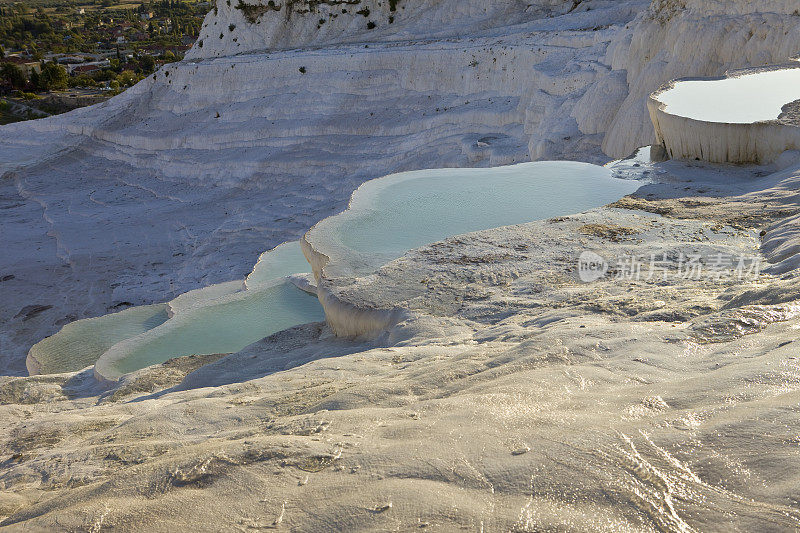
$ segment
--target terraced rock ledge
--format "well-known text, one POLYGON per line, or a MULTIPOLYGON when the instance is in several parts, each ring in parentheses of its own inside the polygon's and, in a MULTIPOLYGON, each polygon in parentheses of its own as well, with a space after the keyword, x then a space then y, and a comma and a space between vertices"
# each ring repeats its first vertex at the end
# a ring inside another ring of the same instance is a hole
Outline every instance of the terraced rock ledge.
POLYGON ((721 77, 713 78, 681 78, 666 84, 650 95, 648 109, 655 129, 657 144, 661 144, 671 158, 702 160, 718 163, 745 163, 766 164, 773 163, 784 151, 800 149, 800 126, 797 115, 798 102, 800 98, 800 65, 796 63, 732 71, 721 77))

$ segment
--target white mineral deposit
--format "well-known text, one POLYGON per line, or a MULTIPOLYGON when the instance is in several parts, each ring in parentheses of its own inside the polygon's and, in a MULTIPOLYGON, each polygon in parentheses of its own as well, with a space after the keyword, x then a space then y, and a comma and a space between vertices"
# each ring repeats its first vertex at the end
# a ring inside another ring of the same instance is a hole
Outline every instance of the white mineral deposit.
POLYGON ((186 55, 103 103, 51 117, 0 126, 0 531, 216 532, 221 531, 797 531, 800 527, 800 358, 800 140, 798 133, 800 4, 788 0, 212 0, 196 41, 186 55))

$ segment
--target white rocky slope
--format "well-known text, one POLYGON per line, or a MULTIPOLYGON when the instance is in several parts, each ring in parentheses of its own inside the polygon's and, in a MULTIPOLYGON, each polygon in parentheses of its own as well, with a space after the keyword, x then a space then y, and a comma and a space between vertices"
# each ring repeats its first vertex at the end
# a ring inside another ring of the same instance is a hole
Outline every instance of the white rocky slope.
MULTIPOLYGON (((87 371, 61 375, 0 378, 0 528, 13 530, 124 531, 346 530, 607 531, 794 531, 800 526, 798 499, 798 369, 795 339, 799 323, 797 265, 800 170, 633 163, 629 174, 659 181, 609 207, 579 215, 452 238, 409 253, 368 279, 337 280, 337 296, 353 305, 407 309, 406 318, 372 343, 335 339, 323 323, 287 330, 231 356, 188 357, 138 371, 107 391, 87 371), (698 249, 756 256, 770 264, 760 278, 578 283, 574 275, 576 255, 587 247, 607 255, 698 249)), ((180 62, 105 105, 42 121, 0 128, 2 233, 0 347, 6 369, 20 370, 26 347, 71 317, 104 313, 109 306, 165 300, 189 288, 243 276, 263 249, 301 233, 312 223, 342 207, 358 182, 392 171, 429 166, 500 164, 540 156, 597 160, 602 137, 633 146, 649 138, 643 97, 681 64, 717 71, 745 60, 768 61, 793 54, 789 2, 756 3, 732 2, 631 2, 580 2, 570 14, 540 20, 541 13, 570 11, 574 3, 542 3, 540 12, 510 1, 485 14, 479 2, 424 2, 442 17, 448 4, 473 35, 459 35, 440 18, 432 29, 402 21, 417 38, 412 44, 384 29, 382 38, 359 44, 363 31, 311 41, 305 28, 262 38, 247 53, 180 62), (260 52, 258 46, 301 46, 301 36, 314 48, 260 52)), ((308 23, 310 15, 292 17, 286 28, 308 23)), ((238 13, 221 7, 208 20, 238 13)))
POLYGON ((660 180, 612 206, 578 215, 458 236, 412 251, 372 276, 352 282, 341 295, 355 302, 403 306, 412 312, 374 343, 333 339, 324 324, 306 325, 277 334, 229 357, 184 358, 136 372, 111 391, 100 389, 89 372, 0 380, 0 516, 0 527, 15 530, 119 531, 385 530, 568 531, 795 531, 800 525, 798 500, 798 389, 800 378, 795 339, 800 320, 798 277, 765 275, 740 281, 732 278, 607 279, 591 284, 579 283, 574 272, 577 253, 590 248, 607 256, 694 251, 759 255, 759 229, 798 212, 798 166, 780 173, 668 163, 629 171, 660 180))
POLYGON ((138 304, 165 301, 186 290, 245 276, 261 251, 301 234, 314 222, 344 207, 349 193, 362 181, 397 171, 430 167, 495 165, 533 159, 602 160, 601 143, 607 153, 618 157, 653 139, 645 108, 645 95, 672 76, 718 73, 730 67, 784 60, 794 53, 798 23, 791 2, 654 2, 648 10, 646 0, 502 2, 450 1, 348 3, 343 14, 335 2, 286 2, 249 22, 236 1, 220 0, 205 21, 202 49, 197 44, 186 61, 168 67, 111 102, 50 119, 0 128, 0 198, 5 216, 1 230, 7 252, 0 263, 0 322, 0 368, 18 374, 29 347, 67 322, 138 304))
MULTIPOLYGON (((430 0, 423 2, 404 0, 290 0, 283 2, 264 0, 222 0, 217 2, 203 25, 197 46, 186 56, 191 59, 216 57, 261 51, 311 47, 322 47, 347 43, 377 42, 461 38, 501 27, 531 22, 576 11, 580 3, 569 0, 497 0, 490 2, 475 0, 430 0)), ((614 2, 591 2, 593 7, 606 7, 614 2)))
MULTIPOLYGON (((507 28, 499 26, 508 18, 520 18, 509 9, 495 14, 488 35, 396 42, 376 42, 236 55, 186 61, 168 67, 107 104, 46 120, 0 128, 0 162, 2 166, 3 240, 7 248, 0 265, 0 295, 5 304, 0 311, 0 356, 7 371, 21 372, 28 347, 72 319, 98 315, 130 305, 165 301, 187 290, 245 276, 261 252, 288 239, 296 239, 315 222, 345 207, 348 196, 364 180, 402 170, 449 166, 488 166, 529 160, 531 142, 538 156, 598 159, 600 136, 581 136, 568 111, 607 67, 601 63, 608 44, 642 2, 600 3, 590 13, 583 5, 568 16, 549 18, 507 28)), ((426 27, 417 26, 418 38, 425 38, 426 27)))

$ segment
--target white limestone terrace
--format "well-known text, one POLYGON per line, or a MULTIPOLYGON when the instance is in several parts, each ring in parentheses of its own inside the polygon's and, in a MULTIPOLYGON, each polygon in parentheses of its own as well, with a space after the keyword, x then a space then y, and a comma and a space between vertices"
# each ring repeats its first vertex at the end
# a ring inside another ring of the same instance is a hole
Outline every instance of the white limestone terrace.
POLYGON ((325 319, 334 333, 348 337, 381 334, 390 326, 362 328, 363 320, 352 320, 353 312, 343 312, 331 302, 326 286, 330 277, 369 273, 412 248, 456 234, 569 214, 608 203, 639 188, 640 181, 615 179, 608 168, 577 162, 537 162, 487 169, 439 169, 402 173, 369 181, 356 190, 346 211, 321 221, 304 236, 302 243, 288 242, 262 254, 252 273, 242 282, 228 282, 188 292, 165 305, 134 307, 102 317, 71 322, 55 335, 35 344, 28 354, 27 365, 31 374, 77 371, 94 364, 94 375, 103 381, 116 381, 126 374, 176 357, 237 352, 251 343, 290 327, 325 319), (302 273, 313 269, 315 281, 302 273), (295 284, 298 279, 304 280, 302 291, 295 284))
POLYGON ((800 19, 796 0, 654 0, 631 26, 631 31, 620 33, 608 51, 613 73, 621 72, 627 87, 626 95, 616 111, 603 139, 603 152, 616 157, 624 157, 640 146, 654 144, 656 140, 647 107, 650 94, 664 84, 675 79, 689 77, 718 77, 730 70, 785 63, 800 53, 800 19))
MULTIPOLYGON (((633 17, 644 1, 587 3, 568 15, 547 19, 548 30, 525 31, 524 24, 504 35, 501 28, 489 36, 386 43, 375 42, 252 53, 186 61, 168 66, 130 90, 104 104, 49 119, 0 127, 0 193, 5 251, 0 262, 0 298, 5 303, 0 310, 0 370, 9 373, 25 373, 24 359, 30 347, 74 320, 104 315, 130 306, 166 302, 187 291, 246 277, 261 252, 301 236, 312 224, 345 208, 351 192, 365 181, 394 172, 435 167, 483 167, 517 163, 539 158, 600 159, 601 134, 582 135, 572 112, 591 85, 609 70, 603 59, 610 41, 633 17)), ((588 107, 580 120, 601 132, 603 118, 588 107)), ((494 27, 502 26, 503 17, 497 14, 494 27)), ((424 37, 426 28, 417 27, 418 37, 424 37)))
MULTIPOLYGON (((798 527, 800 363, 796 355, 800 320, 800 165, 776 168, 632 160, 626 173, 655 178, 643 191, 591 212, 453 237, 409 252, 370 276, 338 280, 336 297, 355 306, 404 310, 407 318, 378 339, 339 340, 321 323, 285 330, 229 356, 184 357, 134 372, 109 388, 97 383, 90 370, 43 376, 0 378, 0 529, 55 531, 414 530, 443 531, 796 531, 798 527), (682 276, 677 263, 670 278, 576 280, 576 254, 591 249, 608 258, 657 254, 676 259, 687 253, 761 259, 766 269, 748 279, 682 276)), ((601 138, 608 153, 654 137, 644 101, 662 82, 685 75, 716 76, 736 66, 780 63, 795 53, 796 2, 656 0, 633 21, 592 32, 517 33, 504 44, 536 50, 547 39, 547 59, 531 65, 528 55, 481 72, 500 80, 488 90, 467 74, 471 37, 412 46, 371 43, 225 57, 177 65, 106 105, 49 120, 0 129, 0 157, 11 166, 0 184, 3 256, 0 289, 3 358, 76 309, 91 316, 135 302, 167 301, 176 293, 225 279, 234 291, 260 252, 344 207, 347 196, 364 180, 396 170, 437 166, 483 166, 541 152, 592 160, 601 138), (368 85, 391 49, 405 47, 405 60, 376 86, 368 85), (523 123, 521 110, 497 96, 535 83, 520 102, 537 120, 523 123), (443 70, 439 86, 412 85, 431 68, 443 70), (485 90, 483 106, 442 108, 445 99, 471 101, 485 90), (448 50, 439 62, 414 59, 437 47, 448 50), (306 58, 319 56, 328 70, 316 77, 306 58), (511 84, 509 70, 526 79, 511 84)), ((173 318, 192 308, 197 292, 171 301, 173 318)), ((288 262, 263 259, 250 285, 288 262)))
POLYGON ((376 308, 368 304, 342 300, 337 294, 342 279, 368 276, 407 251, 448 237, 475 231, 576 213, 614 201, 640 187, 640 181, 615 179, 610 170, 599 166, 575 162, 535 162, 491 169, 443 169, 395 174, 365 183, 354 192, 347 210, 318 223, 306 233, 301 241, 303 252, 313 268, 317 296, 325 311, 327 325, 337 336, 371 338, 384 334, 405 317, 405 313, 397 308, 376 308))
POLYGON ((0 524, 10 530, 218 531, 282 529, 302 531, 361 530, 610 531, 796 531, 800 520, 796 497, 800 469, 797 442, 800 365, 797 359, 800 277, 763 275, 745 280, 701 276, 697 279, 578 281, 574 273, 576 251, 591 249, 606 255, 696 252, 758 255, 762 229, 799 212, 800 167, 770 174, 762 168, 721 166, 673 161, 652 165, 633 161, 630 172, 661 177, 638 196, 583 214, 458 236, 413 251, 344 290, 349 300, 404 307, 414 314, 377 342, 334 340, 319 323, 284 331, 228 357, 189 357, 138 371, 110 389, 99 387, 88 372, 0 379, 0 439, 4 468, 0 470, 0 524))
POLYGON ((798 119, 798 105, 800 101, 800 63, 735 71, 723 77, 712 79, 681 79, 671 82, 652 94, 648 104, 658 143, 663 145, 671 158, 697 159, 720 163, 773 163, 784 151, 800 149, 800 123, 798 119))
POLYGON ((99 316, 135 305, 166 302, 187 291, 245 277, 262 251, 300 236, 316 222, 345 208, 350 195, 363 181, 396 172, 437 167, 486 167, 548 158, 603 162, 655 141, 652 127, 647 119, 646 97, 662 83, 683 75, 718 75, 731 68, 784 62, 796 54, 800 23, 795 2, 602 0, 513 2, 435 1, 384 3, 364 2, 356 12, 319 22, 318 13, 266 11, 256 23, 242 23, 243 11, 220 0, 207 18, 203 47, 192 49, 189 60, 169 66, 111 101, 62 116, 0 127, 0 233, 5 248, 0 267, 0 372, 25 373, 24 356, 32 345, 75 319, 99 316), (370 17, 356 13, 369 6, 370 17))

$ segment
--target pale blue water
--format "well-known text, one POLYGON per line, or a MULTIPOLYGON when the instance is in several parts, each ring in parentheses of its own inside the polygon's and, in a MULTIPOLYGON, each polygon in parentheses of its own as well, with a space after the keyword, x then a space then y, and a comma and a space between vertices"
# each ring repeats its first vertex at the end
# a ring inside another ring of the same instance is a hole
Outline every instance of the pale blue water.
POLYGON ((311 268, 302 252, 299 241, 291 241, 282 244, 271 250, 266 252, 261 255, 258 262, 246 279, 247 286, 250 287, 294 274, 310 272, 311 268))
POLYGON ((751 73, 740 77, 718 80, 698 80, 677 82, 673 88, 660 94, 657 99, 666 105, 666 111, 674 115, 712 122, 739 123, 750 123, 777 119, 784 105, 800 99, 800 68, 751 73))
POLYGON ((366 183, 355 193, 349 210, 321 222, 310 231, 307 238, 315 248, 331 258, 325 273, 333 276, 365 273, 403 254, 408 250, 454 235, 575 213, 610 203, 639 188, 638 182, 612 178, 609 169, 590 164, 573 162, 537 162, 490 169, 442 169, 411 172, 389 176, 366 183))
POLYGON ((77 371, 92 365, 107 350, 119 342, 153 329, 167 321, 168 317, 166 304, 133 307, 123 311, 95 318, 76 321, 66 325, 56 334, 41 341, 32 347, 29 352, 32 358, 39 362, 41 373, 55 373, 77 371))
POLYGON ((207 306, 193 308, 146 333, 116 346, 104 354, 97 363, 98 372, 107 377, 114 377, 180 356, 199 354, 229 353, 237 351, 267 336, 296 325, 324 320, 324 314, 317 298, 298 289, 290 283, 282 281, 267 287, 242 292, 207 306))

